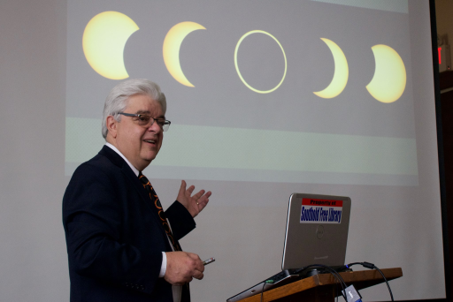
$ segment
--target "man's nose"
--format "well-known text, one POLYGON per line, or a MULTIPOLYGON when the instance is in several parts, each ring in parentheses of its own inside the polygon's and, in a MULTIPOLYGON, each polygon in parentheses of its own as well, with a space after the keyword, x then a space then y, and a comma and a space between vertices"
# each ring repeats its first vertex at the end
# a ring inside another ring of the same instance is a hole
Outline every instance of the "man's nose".
POLYGON ((148 131, 152 131, 158 133, 163 131, 161 127, 157 122, 156 120, 153 120, 153 123, 148 127, 148 131))

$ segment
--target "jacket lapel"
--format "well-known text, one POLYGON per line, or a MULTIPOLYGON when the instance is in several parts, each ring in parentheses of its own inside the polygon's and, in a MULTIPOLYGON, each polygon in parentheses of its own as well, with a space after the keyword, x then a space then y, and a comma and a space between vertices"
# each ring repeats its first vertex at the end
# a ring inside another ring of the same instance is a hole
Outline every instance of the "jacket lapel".
POLYGON ((130 185, 135 189, 137 193, 141 198, 142 202, 146 204, 147 208, 149 208, 156 220, 156 223, 167 239, 165 231, 158 215, 157 209, 152 203, 150 199, 147 191, 142 184, 138 178, 129 166, 120 155, 113 150, 107 146, 104 146, 99 153, 99 154, 107 157, 112 163, 118 167, 128 180, 130 185))

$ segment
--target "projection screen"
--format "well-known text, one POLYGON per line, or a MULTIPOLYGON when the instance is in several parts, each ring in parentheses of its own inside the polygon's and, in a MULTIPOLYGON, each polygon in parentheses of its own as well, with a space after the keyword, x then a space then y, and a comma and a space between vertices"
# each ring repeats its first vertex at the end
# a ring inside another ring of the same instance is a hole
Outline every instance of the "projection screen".
MULTIPOLYGON (((190 1, 129 1, 68 1, 65 175, 70 176, 76 166, 96 154, 103 144, 100 128, 103 101, 109 90, 119 79, 145 77, 160 84, 168 99, 167 118, 173 121, 158 157, 144 172, 150 176, 162 199, 169 204, 175 197, 180 178, 214 192, 210 205, 200 217, 197 230, 182 241, 186 250, 219 260, 207 269, 205 280, 193 283, 194 301, 222 300, 277 272, 280 265, 288 196, 294 191, 351 196, 352 206, 347 262, 369 261, 380 267, 402 267, 404 277, 391 282, 397 299, 445 298, 441 219, 428 2, 415 1, 248 1, 234 2, 190 1)), ((364 300, 385 300, 389 294, 379 286, 363 291, 364 300)))
MULTIPOLYGON (((152 182, 165 208, 176 198, 181 179, 213 193, 209 206, 196 218, 197 228, 180 242, 184 250, 199 254, 201 258, 215 257, 217 261, 206 267, 205 278, 191 282, 192 301, 221 301, 280 271, 288 198, 292 192, 349 196, 352 202, 346 262, 369 261, 381 268, 402 267, 404 277, 389 282, 396 300, 445 299, 444 262, 429 7, 428 1, 389 0, 385 1, 283 1, 257 0, 233 1, 67 0, 66 11, 56 13, 56 23, 66 28, 64 40, 66 45, 57 50, 65 56, 64 66, 51 66, 65 76, 64 98, 52 102, 65 105, 64 124, 64 141, 59 139, 54 152, 64 149, 64 154, 50 152, 46 162, 35 163, 40 170, 53 164, 64 166, 60 174, 52 177, 64 179, 66 185, 77 166, 95 155, 104 143, 101 133, 101 119, 104 100, 111 88, 121 80, 129 78, 148 78, 159 84, 167 98, 167 117, 172 123, 158 156, 144 172, 152 182)), ((385 284, 360 291, 365 301, 390 300, 385 284)), ((64 284, 69 297, 69 280, 65 261, 59 261, 59 285, 64 284)), ((64 238, 59 224, 58 250, 64 260, 64 238)), ((24 264, 9 267, 10 272, 21 266, 21 274, 27 271, 24 264)), ((60 215, 61 198, 51 217, 60 215)), ((63 117, 55 121, 55 128, 63 127, 63 117)), ((37 245, 42 254, 48 251, 48 245, 37 245)), ((63 184, 57 193, 63 193, 63 184)))

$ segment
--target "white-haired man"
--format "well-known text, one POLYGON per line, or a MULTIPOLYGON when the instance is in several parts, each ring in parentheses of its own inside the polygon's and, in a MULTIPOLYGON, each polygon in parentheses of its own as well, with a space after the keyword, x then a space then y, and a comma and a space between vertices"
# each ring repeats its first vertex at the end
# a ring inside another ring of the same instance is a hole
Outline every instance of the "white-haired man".
POLYGON ((76 169, 66 190, 63 200, 63 220, 66 236, 71 287, 71 301, 78 302, 150 301, 181 302, 191 301, 187 285, 193 278, 202 279, 204 268, 198 255, 181 251, 178 241, 195 227, 194 217, 207 205, 211 192, 200 191, 193 195, 194 186, 187 187, 183 180, 176 200, 166 211, 162 210, 158 197, 148 180, 141 173, 156 157, 162 145, 163 133, 171 123, 165 119, 166 100, 158 85, 146 79, 126 80, 114 87, 105 101, 102 131, 106 144, 96 156, 76 169))

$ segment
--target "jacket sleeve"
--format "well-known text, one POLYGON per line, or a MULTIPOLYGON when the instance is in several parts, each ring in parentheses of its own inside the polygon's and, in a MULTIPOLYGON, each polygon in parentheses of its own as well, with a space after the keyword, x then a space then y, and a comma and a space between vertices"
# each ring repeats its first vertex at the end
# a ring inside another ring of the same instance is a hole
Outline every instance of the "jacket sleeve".
POLYGON ((187 209, 179 202, 175 201, 165 212, 166 217, 170 222, 173 234, 177 240, 181 239, 196 227, 196 224, 193 218, 187 209))

